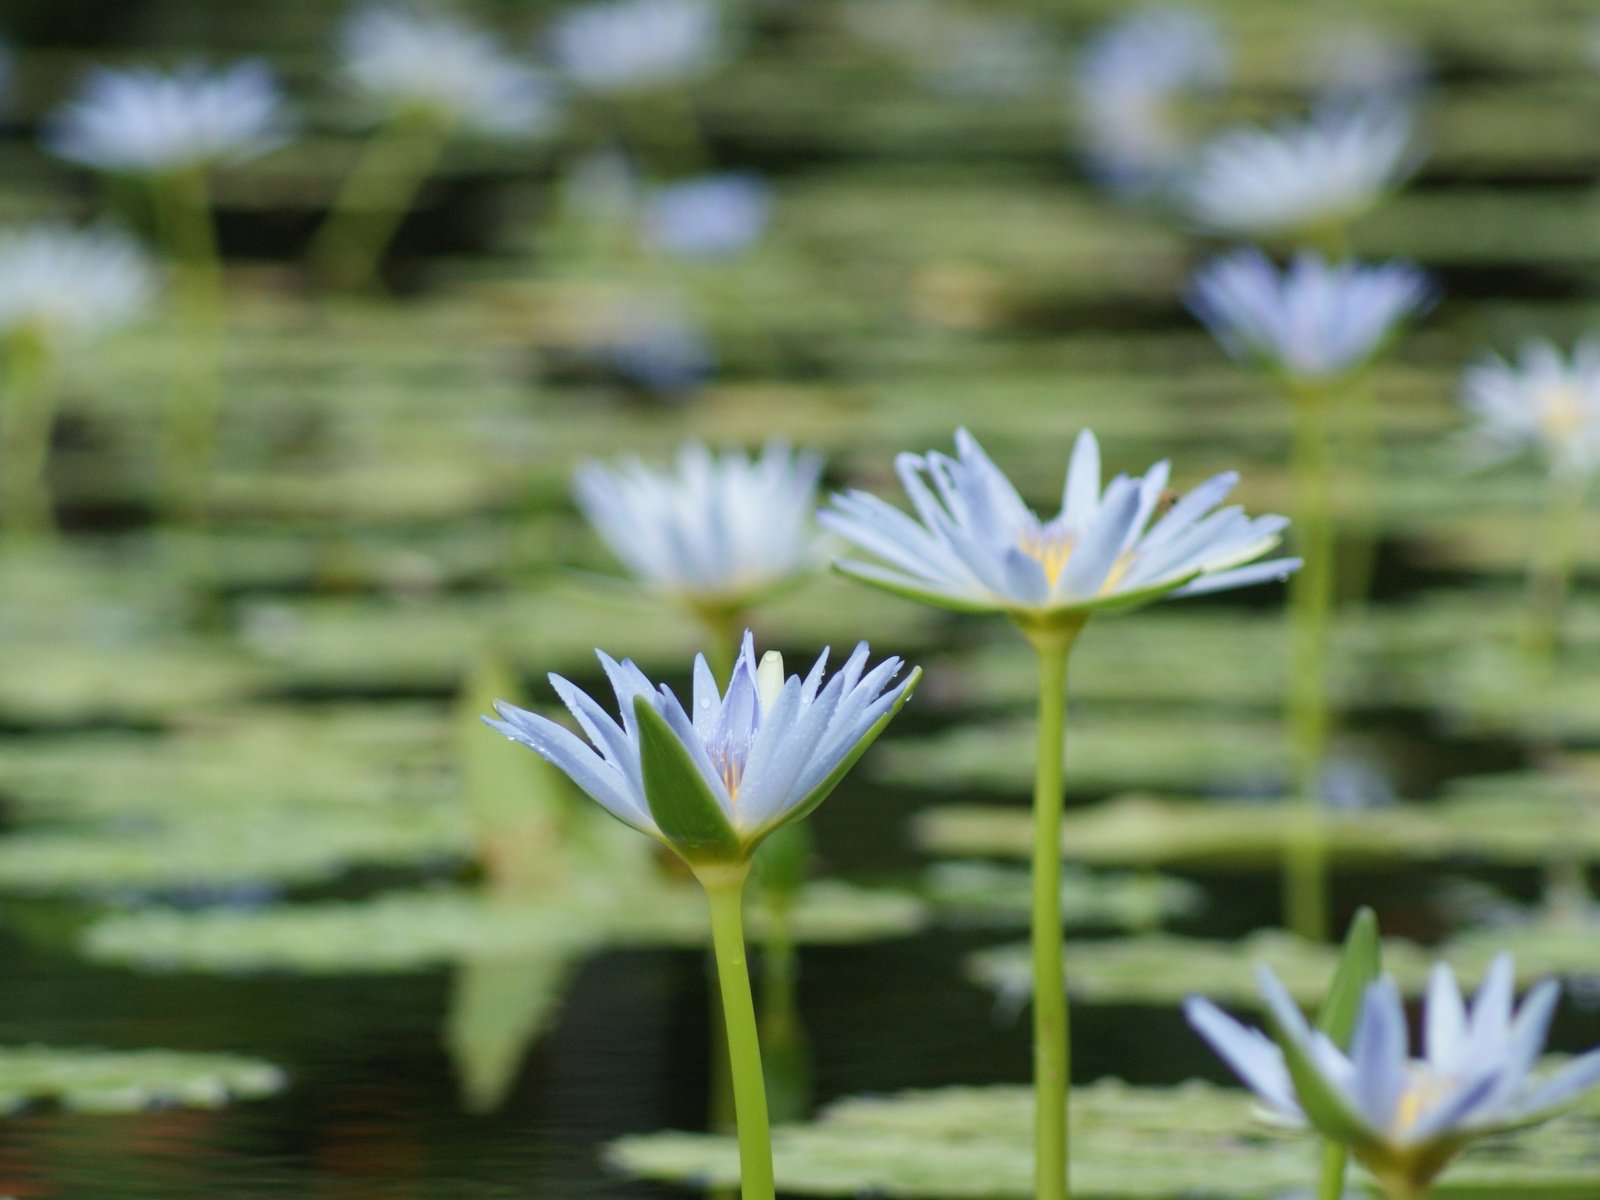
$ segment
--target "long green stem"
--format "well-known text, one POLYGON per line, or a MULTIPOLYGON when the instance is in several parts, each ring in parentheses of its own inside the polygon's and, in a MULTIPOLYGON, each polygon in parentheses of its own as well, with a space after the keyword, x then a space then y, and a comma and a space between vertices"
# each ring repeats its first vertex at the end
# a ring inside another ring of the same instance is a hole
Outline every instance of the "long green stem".
POLYGON ((162 236, 176 273, 176 306, 183 326, 184 358, 174 388, 168 416, 169 464, 163 504, 168 518, 179 523, 202 523, 206 513, 210 470, 215 448, 221 399, 220 354, 224 323, 224 290, 221 264, 205 175, 199 167, 153 178, 153 198, 162 236))
POLYGON ((1560 627, 1570 588, 1582 522, 1587 480, 1579 471, 1560 471, 1551 478, 1545 507, 1544 528, 1530 565, 1521 649, 1532 674, 1549 673, 1560 636, 1560 627))
POLYGON ((1324 941, 1327 935, 1326 873, 1318 786, 1330 725, 1327 679, 1330 628, 1335 582, 1335 539, 1330 494, 1328 391, 1323 386, 1311 385, 1293 389, 1294 425, 1293 474, 1296 502, 1294 517, 1304 564, 1290 583, 1291 653, 1288 714, 1291 743, 1292 781, 1300 814, 1287 844, 1284 881, 1286 921, 1290 929, 1304 938, 1324 941))
POLYGON ((1031 937, 1033 966, 1035 1121, 1035 1200, 1066 1200, 1070 1197, 1068 1120, 1070 1076, 1070 1017, 1065 984, 1064 927, 1061 899, 1067 666, 1071 650, 1082 623, 1067 629, 1027 631, 1038 658, 1038 732, 1034 810, 1031 937))
POLYGON ((422 185, 438 163, 448 136, 448 125, 436 117, 418 112, 406 112, 394 116, 373 133, 331 206, 328 215, 314 236, 310 252, 314 269, 327 286, 352 292, 372 289, 382 257, 422 185))
POLYGON ((49 353, 41 338, 24 333, 9 339, 6 345, 6 386, 0 401, 0 478, 3 482, 3 509, 0 514, 12 539, 19 542, 52 536, 55 531, 54 515, 45 477, 55 416, 55 389, 49 375, 49 353))
POLYGON ((748 863, 734 867, 696 871, 707 897, 733 1083, 741 1169, 741 1193, 743 1200, 773 1200, 775 1190, 765 1083, 743 931, 743 887, 748 874, 748 863))
POLYGON ((1348 1152, 1342 1144, 1324 1140, 1322 1147, 1321 1170, 1316 1200, 1342 1200, 1344 1189, 1348 1156, 1348 1152))

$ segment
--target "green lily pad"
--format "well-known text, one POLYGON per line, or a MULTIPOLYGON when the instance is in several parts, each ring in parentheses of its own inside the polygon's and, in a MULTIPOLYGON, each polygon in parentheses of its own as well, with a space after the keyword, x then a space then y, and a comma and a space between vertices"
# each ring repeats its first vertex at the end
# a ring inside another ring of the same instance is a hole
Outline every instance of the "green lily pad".
MULTIPOLYGON (((1186 881, 1154 873, 1114 874, 1088 871, 1068 866, 1063 869, 1062 892, 1063 919, 1071 928, 1150 929, 1173 917, 1191 915, 1204 906, 1203 891, 1186 881)), ((1031 909, 1031 877, 1028 868, 981 861, 950 861, 932 864, 923 874, 923 893, 940 909, 944 919, 953 923, 1006 925, 1027 923, 1031 909)))
MULTIPOLYGON (((709 935, 704 899, 691 883, 624 881, 650 872, 636 863, 624 870, 572 879, 546 896, 494 896, 454 889, 393 893, 370 900, 279 906, 258 910, 149 910, 106 918, 89 927, 81 946, 95 960, 152 969, 228 972, 285 971, 313 974, 378 973, 420 970, 479 959, 570 956, 608 945, 702 945, 709 935)), ((863 889, 835 881, 820 881, 802 888, 789 915, 792 935, 799 943, 833 944, 870 941, 913 933, 926 924, 927 908, 913 896, 890 891, 863 889)), ((760 904, 751 904, 748 916, 751 939, 759 941, 765 920, 760 904)))
MULTIPOLYGON (((1259 869, 1276 865, 1295 840, 1316 835, 1329 859, 1370 869, 1446 859, 1540 865, 1557 853, 1600 859, 1600 822, 1574 822, 1572 806, 1558 802, 1539 804, 1536 797, 1503 794, 1461 797, 1427 805, 1413 804, 1351 812, 1325 812, 1311 834, 1296 804, 1169 799, 1129 794, 1065 814, 1062 851, 1070 861, 1099 866, 1179 865, 1215 869, 1259 869)), ((1028 810, 1018 807, 945 806, 928 810, 918 816, 914 830, 919 844, 933 853, 1027 859, 1032 853, 1032 821, 1028 810)))
MULTIPOLYGON (((1265 963, 1302 1004, 1312 1009, 1323 1000, 1339 963, 1339 946, 1308 942, 1281 931, 1267 930, 1233 942, 1153 934, 1123 939, 1070 942, 1066 951, 1066 979, 1070 993, 1091 1002, 1175 1005, 1194 993, 1232 1006, 1259 1007, 1262 1003, 1253 975, 1253 963, 1265 963)), ((1018 1004, 1033 992, 1031 957, 1026 943, 980 950, 965 959, 968 977, 1018 1004)), ((1411 943, 1391 939, 1383 944, 1382 967, 1414 995, 1424 986, 1432 957, 1411 943)))
MULTIPOLYGON (((791 1194, 825 1196, 875 1195, 933 1200, 1027 1200, 1033 1193, 1032 1093, 1021 1087, 939 1089, 835 1101, 808 1124, 780 1126, 772 1134, 778 1190, 791 1194)), ((1315 1141, 1308 1136, 1276 1131, 1253 1121, 1251 1100, 1243 1091, 1192 1081, 1173 1088, 1140 1088, 1105 1079, 1071 1093, 1073 1194, 1092 1200, 1169 1200, 1178 1196, 1224 1200, 1266 1200, 1306 1186, 1314 1179, 1315 1141)), ((1510 1196, 1573 1200, 1592 1194, 1600 1113, 1592 1098, 1582 1110, 1514 1138, 1470 1147, 1440 1180, 1437 1195, 1498 1200, 1510 1196)), ((607 1157, 616 1168, 639 1177, 701 1188, 733 1187, 738 1181, 737 1145, 732 1137, 667 1131, 613 1142, 607 1157)))
MULTIPOLYGON (((1140 786, 1179 791, 1221 790, 1280 779, 1286 758, 1285 736, 1276 721, 1224 716, 1206 712, 1178 716, 1112 715, 1100 710, 1070 715, 1065 770, 1069 789, 1105 791, 1140 786)), ((1030 721, 964 725, 934 736, 892 739, 872 761, 877 776, 899 784, 941 791, 954 790, 1025 794, 1032 789, 1036 732, 1030 721)))
POLYGON ((125 1113, 165 1107, 218 1108, 233 1101, 262 1098, 279 1092, 288 1082, 283 1072, 273 1065, 255 1059, 226 1055, 154 1050, 123 1051, 27 1046, 0 1048, 0 1111, 12 1112, 38 1102, 48 1102, 76 1112, 125 1113))

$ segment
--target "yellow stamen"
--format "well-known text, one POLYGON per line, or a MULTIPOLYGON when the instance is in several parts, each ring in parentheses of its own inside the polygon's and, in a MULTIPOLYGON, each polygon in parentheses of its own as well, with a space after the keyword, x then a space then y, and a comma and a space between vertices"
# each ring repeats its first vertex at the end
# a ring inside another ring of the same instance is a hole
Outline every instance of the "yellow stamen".
POLYGON ((1019 549, 1040 563, 1051 587, 1055 585, 1071 554, 1072 542, 1065 534, 1049 532, 1043 529, 1024 531, 1019 541, 1019 549))
POLYGON ((1563 384, 1549 390, 1547 401, 1539 417, 1539 425, 1551 439, 1558 442, 1566 441, 1581 432, 1587 420, 1581 390, 1570 384, 1563 384))

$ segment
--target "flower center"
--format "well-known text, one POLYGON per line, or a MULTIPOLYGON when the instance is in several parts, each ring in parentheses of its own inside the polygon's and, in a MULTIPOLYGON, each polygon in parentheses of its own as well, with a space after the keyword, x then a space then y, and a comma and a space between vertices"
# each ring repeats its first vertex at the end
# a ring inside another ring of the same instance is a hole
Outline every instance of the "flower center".
POLYGON ((1457 1081, 1451 1077, 1439 1075, 1429 1070, 1424 1069, 1411 1072, 1397 1103, 1393 1122, 1396 1132, 1404 1132, 1413 1128, 1424 1112, 1453 1089, 1457 1081))
POLYGON ((1547 435, 1557 442, 1565 441, 1580 433, 1587 419, 1581 390, 1568 382, 1555 387, 1548 392, 1539 423, 1547 435))
POLYGON ((1050 587, 1054 587, 1070 557, 1073 547, 1073 539, 1061 522, 1054 521, 1024 529, 1019 537, 1018 546, 1026 554, 1041 564, 1050 587))

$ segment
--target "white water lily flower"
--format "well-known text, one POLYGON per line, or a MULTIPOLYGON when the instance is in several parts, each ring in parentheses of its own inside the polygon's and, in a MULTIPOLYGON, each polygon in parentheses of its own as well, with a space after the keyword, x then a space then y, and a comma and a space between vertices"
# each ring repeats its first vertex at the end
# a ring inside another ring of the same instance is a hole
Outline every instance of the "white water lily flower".
POLYGON ((354 90, 386 114, 418 113, 439 123, 489 135, 532 135, 548 129, 554 117, 553 90, 533 67, 514 58, 494 35, 449 12, 413 3, 379 0, 355 11, 343 28, 340 40, 343 74, 354 90))
POLYGON ((621 724, 568 680, 551 674, 550 681, 592 746, 553 721, 504 702, 495 705, 500 720, 484 718, 491 727, 544 757, 620 821, 663 842, 694 866, 745 862, 768 833, 811 812, 832 790, 910 696, 921 673, 916 668, 896 684, 902 660, 891 657, 868 671, 868 646, 863 642, 825 684, 826 649, 806 676, 785 676, 782 657, 770 651, 757 662, 752 637, 747 631, 726 692, 721 694, 703 655, 694 660, 692 701, 687 711, 668 687, 655 685, 633 664, 596 652, 617 697, 621 724))
POLYGON ((1306 381, 1342 376, 1365 366, 1404 320, 1432 305, 1433 292, 1425 275, 1406 263, 1367 265, 1354 262, 1330 264, 1317 255, 1304 251, 1282 272, 1261 252, 1246 248, 1212 261, 1197 273, 1186 299, 1190 308, 1234 358, 1259 361, 1280 373, 1306 381))
POLYGON ((1183 186, 1183 200, 1193 222, 1209 231, 1254 238, 1277 239, 1340 226, 1370 210, 1414 168, 1411 118, 1403 107, 1373 105, 1353 109, 1325 108, 1304 122, 1286 122, 1272 128, 1238 128, 1219 135, 1204 148, 1183 186))
POLYGON ((124 233, 105 227, 78 229, 56 222, 0 233, 0 336, 29 336, 50 347, 76 343, 138 319, 146 311, 157 293, 158 272, 139 243, 124 233))
POLYGON ((581 509, 618 559, 643 583, 696 609, 735 614, 810 567, 819 555, 819 537, 813 522, 816 490, 822 467, 820 456, 773 441, 756 458, 734 450, 715 455, 702 443, 688 443, 679 452, 675 469, 654 468, 633 457, 612 466, 590 461, 579 467, 573 491, 581 509))
POLYGON ((650 245, 685 258, 731 257, 745 250, 761 237, 771 212, 771 187, 758 175, 747 170, 685 179, 658 188, 647 198, 643 215, 643 236, 650 245))
POLYGON ((1600 465, 1600 337, 1591 336, 1578 340, 1569 359, 1550 341, 1525 342, 1514 362, 1492 355, 1464 372, 1459 401, 1479 420, 1471 438, 1491 457, 1503 458, 1532 448, 1544 453, 1558 472, 1588 473, 1600 465))
POLYGON ((1270 969, 1258 968, 1258 982, 1272 1017, 1274 1039, 1242 1025, 1202 998, 1190 997, 1184 1009, 1190 1023, 1274 1114, 1294 1123, 1313 1125, 1323 1136, 1347 1146, 1397 1196, 1419 1196, 1457 1151, 1477 1137, 1538 1123, 1600 1080, 1600 1048, 1575 1060, 1543 1082, 1532 1079, 1560 991, 1554 980, 1541 983, 1514 1013, 1511 956, 1501 954, 1492 964, 1469 1011, 1450 971, 1441 964, 1434 968, 1427 992, 1422 1056, 1410 1057, 1406 1018, 1394 980, 1384 977, 1367 986, 1348 1053, 1310 1026, 1270 969))
POLYGON ((286 141, 288 130, 282 97, 274 76, 264 64, 251 60, 214 73, 190 63, 169 74, 146 68, 100 69, 90 75, 80 95, 57 114, 46 137, 48 147, 63 158, 106 171, 133 174, 155 174, 242 161, 258 156, 286 141))
POLYGON ((1182 8, 1156 7, 1135 11, 1099 33, 1087 44, 1077 63, 1074 79, 1089 166, 1093 174, 1120 192, 1139 196, 1173 181, 1191 153, 1190 137, 1182 121, 1181 104, 1189 97, 1215 89, 1227 80, 1230 52, 1215 24, 1203 14, 1182 8))
POLYGON ((901 454, 895 467, 916 511, 916 520, 865 491, 836 494, 820 518, 823 524, 884 561, 884 566, 847 561, 836 564, 843 573, 895 593, 959 611, 1004 612, 1028 627, 1083 619, 1094 612, 1127 609, 1170 595, 1192 595, 1284 578, 1299 566, 1298 558, 1254 562, 1277 544, 1288 520, 1278 515, 1248 518, 1237 506, 1218 508, 1239 477, 1232 471, 1210 478, 1157 515, 1165 500, 1171 464, 1159 462, 1141 479, 1118 474, 1102 491, 1099 445, 1090 431, 1080 433, 1070 459, 1060 515, 1045 522, 1021 500, 1015 488, 964 428, 955 435, 957 456, 901 454))
POLYGON ((602 0, 565 11, 557 17, 549 33, 550 50, 560 69, 579 86, 603 92, 654 88, 678 83, 709 71, 722 55, 722 32, 718 6, 711 0, 602 0))

